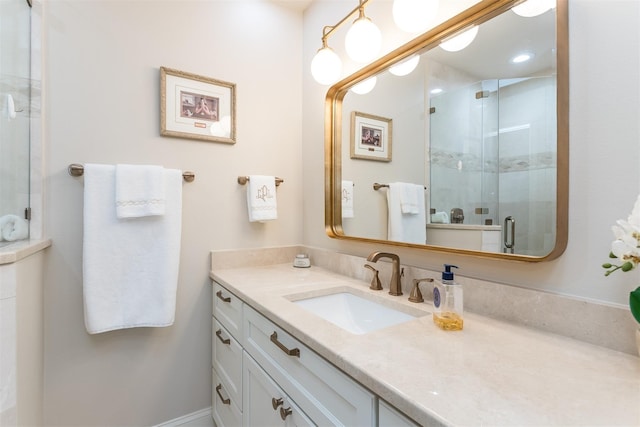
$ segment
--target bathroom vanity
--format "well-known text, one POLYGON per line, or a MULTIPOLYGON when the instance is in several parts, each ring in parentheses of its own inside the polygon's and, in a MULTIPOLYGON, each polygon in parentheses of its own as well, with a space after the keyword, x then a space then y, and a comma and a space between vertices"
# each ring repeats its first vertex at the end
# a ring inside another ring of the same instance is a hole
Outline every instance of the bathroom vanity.
POLYGON ((264 420, 272 420, 272 425, 343 425, 356 426, 469 425, 640 425, 640 364, 637 357, 548 333, 465 313, 465 330, 457 332, 442 331, 433 324, 428 303, 410 303, 407 296, 389 296, 386 282, 383 291, 369 290, 369 283, 316 267, 297 269, 289 263, 213 270, 210 275, 213 280, 213 416, 219 426, 264 424, 264 420), (350 332, 299 305, 296 301, 337 293, 348 293, 411 315, 410 320, 364 333, 350 332))

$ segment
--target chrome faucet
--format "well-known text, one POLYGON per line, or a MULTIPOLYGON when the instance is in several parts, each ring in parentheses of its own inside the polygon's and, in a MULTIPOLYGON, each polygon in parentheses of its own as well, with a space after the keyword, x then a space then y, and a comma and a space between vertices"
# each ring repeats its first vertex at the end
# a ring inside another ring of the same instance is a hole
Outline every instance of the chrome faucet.
POLYGON ((398 255, 392 253, 380 252, 373 252, 368 256, 367 261, 376 263, 380 258, 388 258, 392 260, 392 275, 390 281, 390 287, 389 294, 396 296, 402 295, 401 279, 402 273, 400 270, 400 260, 398 255))

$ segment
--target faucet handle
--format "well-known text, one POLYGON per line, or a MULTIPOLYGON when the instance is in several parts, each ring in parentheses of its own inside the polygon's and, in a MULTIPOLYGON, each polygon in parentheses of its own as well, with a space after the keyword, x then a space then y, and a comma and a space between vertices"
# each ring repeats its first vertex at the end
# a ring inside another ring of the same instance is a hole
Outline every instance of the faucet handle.
POLYGON ((381 290, 383 289, 381 285, 378 273, 380 273, 375 268, 368 264, 365 264, 364 267, 370 269, 374 274, 371 281, 370 288, 370 289, 375 290, 381 290))
POLYGON ((432 278, 425 278, 421 279, 414 279, 413 282, 413 286, 412 290, 410 294, 409 301, 412 302, 419 303, 424 301, 424 299, 421 292, 419 288, 419 284, 422 282, 432 282, 435 280, 432 278))

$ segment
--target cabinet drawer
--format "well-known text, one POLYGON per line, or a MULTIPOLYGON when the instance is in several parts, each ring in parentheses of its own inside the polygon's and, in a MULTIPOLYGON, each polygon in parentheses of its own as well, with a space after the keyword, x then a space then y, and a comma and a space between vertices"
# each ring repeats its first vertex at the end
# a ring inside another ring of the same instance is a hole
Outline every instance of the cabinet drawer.
POLYGON ((242 413, 234 401, 230 397, 225 387, 216 374, 214 370, 212 372, 212 384, 213 388, 212 393, 212 406, 213 418, 217 427, 238 427, 242 426, 242 413))
POLYGON ((379 399, 379 427, 418 427, 418 425, 414 423, 399 412, 394 408, 385 402, 379 399))
POLYGON ((245 305, 243 313, 244 319, 244 348, 313 421, 319 425, 371 426, 375 423, 376 400, 373 395, 335 367, 247 305, 245 305))
POLYGON ((285 426, 289 427, 300 426, 315 426, 311 421, 302 411, 284 392, 281 388, 277 386, 249 355, 245 352, 243 361, 244 371, 243 375, 244 401, 245 413, 243 414, 245 426, 285 426))
POLYGON ((242 310, 243 302, 238 298, 219 284, 217 282, 213 282, 213 315, 231 334, 238 341, 242 341, 242 310))
POLYGON ((213 332, 212 343, 213 367, 228 393, 232 401, 236 402, 240 410, 242 410, 242 356, 243 350, 241 346, 219 322, 213 319, 213 332))

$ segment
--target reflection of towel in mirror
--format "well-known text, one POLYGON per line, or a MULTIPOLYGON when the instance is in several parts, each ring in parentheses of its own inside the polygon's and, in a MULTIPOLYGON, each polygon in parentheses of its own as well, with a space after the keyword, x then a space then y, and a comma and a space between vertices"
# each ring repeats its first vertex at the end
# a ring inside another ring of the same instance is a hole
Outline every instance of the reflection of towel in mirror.
POLYGON ((388 215, 388 240, 421 244, 426 244, 426 216, 425 209, 424 188, 422 185, 402 183, 390 183, 387 193, 388 215), (401 196, 405 186, 415 186, 420 188, 420 191, 415 193, 418 200, 416 204, 418 212, 414 214, 406 214, 402 212, 401 200, 401 196))
POLYGON ((29 231, 28 222, 24 219, 16 215, 9 214, 0 217, 0 240, 11 241, 26 239, 29 231))
POLYGON ((431 223, 439 223, 448 224, 449 222, 449 217, 447 213, 443 211, 439 211, 431 215, 431 223))
POLYGON ((247 185, 247 199, 249 219, 250 222, 260 222, 277 219, 277 202, 276 195, 275 176, 250 175, 247 185))
POLYGON ((420 200, 422 200, 422 204, 424 207, 424 187, 414 184, 396 183, 396 186, 399 192, 401 210, 403 214, 419 214, 420 210, 420 200))
POLYGON ((342 218, 354 218, 354 185, 353 181, 342 180, 342 192, 341 196, 342 202, 342 218))

